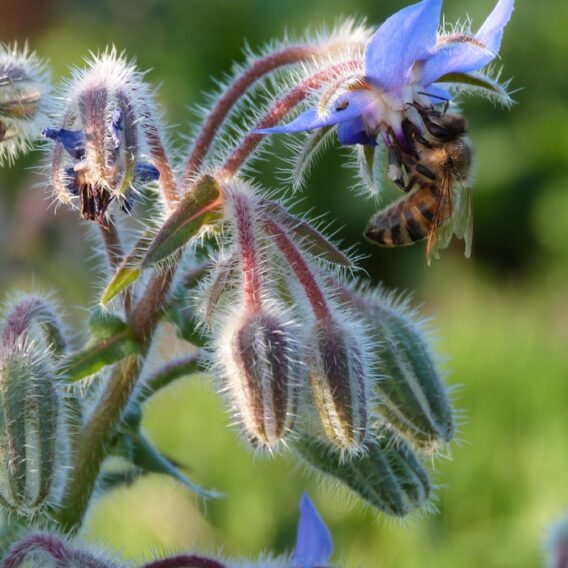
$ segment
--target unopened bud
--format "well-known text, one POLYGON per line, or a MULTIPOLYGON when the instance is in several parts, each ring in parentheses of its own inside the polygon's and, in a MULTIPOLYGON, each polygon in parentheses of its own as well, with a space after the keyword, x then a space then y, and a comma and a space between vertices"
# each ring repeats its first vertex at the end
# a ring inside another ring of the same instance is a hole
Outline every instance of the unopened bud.
POLYGON ((364 351, 351 332, 330 319, 323 319, 315 324, 312 337, 313 360, 309 374, 313 394, 318 410, 321 422, 329 439, 343 451, 357 451, 363 447, 368 427, 368 396, 367 389, 368 371, 364 351))
POLYGON ((380 413, 392 427, 417 448, 426 451, 436 451, 442 445, 451 441, 455 430, 454 413, 439 371, 421 326, 413 319, 412 315, 387 302, 376 302, 370 314, 379 346, 379 372, 383 377, 376 383, 380 413))
POLYGON ((246 314, 238 326, 229 331, 229 337, 221 343, 230 346, 229 351, 224 358, 230 389, 247 434, 255 444, 271 447, 278 443, 290 430, 294 422, 301 366, 296 355, 297 347, 288 325, 283 323, 279 317, 262 312, 246 314))
POLYGON ((34 141, 38 138, 47 121, 49 88, 48 75, 43 64, 26 48, 18 50, 16 46, 11 47, 0 44, 0 166, 5 158, 10 162, 19 154, 28 151, 34 141))
POLYGON ((28 339, 26 335, 22 335, 14 342, 4 343, 0 356, 0 500, 2 507, 22 515, 30 515, 57 501, 61 474, 65 464, 64 453, 64 441, 59 432, 61 404, 54 379, 50 352, 38 353, 38 344, 28 339))
POLYGON ((84 546, 79 547, 57 535, 41 532, 35 532, 27 535, 14 544, 3 559, 3 568, 105 568, 124 568, 124 564, 114 558, 104 550, 92 546, 88 549, 84 546))
POLYGON ((295 440, 294 447, 305 462, 319 471, 340 480, 369 504, 389 515, 402 517, 426 504, 431 492, 431 486, 428 474, 410 447, 384 428, 373 433, 373 440, 369 442, 367 452, 346 457, 338 448, 327 445, 317 438, 304 433, 295 440))

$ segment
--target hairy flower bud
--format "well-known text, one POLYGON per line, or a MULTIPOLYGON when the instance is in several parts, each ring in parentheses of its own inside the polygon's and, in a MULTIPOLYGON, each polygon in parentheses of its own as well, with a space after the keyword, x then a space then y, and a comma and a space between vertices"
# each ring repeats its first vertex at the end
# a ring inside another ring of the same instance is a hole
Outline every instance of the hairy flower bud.
POLYGON ((174 182, 160 138, 159 128, 150 91, 143 81, 143 75, 128 61, 113 49, 93 58, 85 70, 76 70, 71 81, 65 84, 61 98, 63 106, 58 110, 59 122, 57 127, 44 129, 43 135, 55 142, 51 157, 51 179, 58 201, 71 204, 78 198, 82 217, 94 221, 105 228, 108 223, 108 209, 115 200, 125 212, 130 212, 132 194, 149 181, 161 180, 175 194, 174 182), (154 164, 146 162, 151 157, 154 164))
POLYGON ((276 315, 262 312, 245 313, 234 328, 230 329, 221 344, 228 347, 221 352, 229 381, 229 387, 246 432, 253 442, 262 446, 273 447, 289 432, 294 422, 297 399, 297 391, 302 367, 297 356, 298 349, 289 325, 276 315))
POLYGON ((4 558, 2 566, 6 568, 18 568, 23 567, 36 568, 124 568, 124 564, 109 555, 106 551, 93 547, 78 546, 56 535, 43 532, 36 532, 27 535, 13 545, 4 558))
POLYGON ((305 433, 298 437, 294 444, 295 449, 305 462, 320 472, 340 480, 369 504, 392 516, 402 517, 426 504, 431 492, 431 486, 428 474, 410 447, 384 428, 373 433, 373 440, 368 443, 368 451, 364 454, 352 455, 346 458, 339 449, 323 443, 317 438, 305 433))
POLYGON ((311 348, 314 356, 309 374, 314 399, 317 406, 321 422, 329 439, 343 451, 356 451, 362 448, 367 433, 368 421, 368 404, 367 381, 368 372, 363 351, 352 334, 337 323, 330 319, 317 321, 312 332, 311 348))
POLYGON ((382 293, 362 293, 345 290, 354 308, 365 317, 374 333, 378 346, 378 370, 381 376, 375 387, 381 416, 385 419, 386 424, 402 435, 419 450, 433 452, 453 439, 455 428, 454 413, 434 357, 429 345, 424 327, 413 310, 408 307, 407 302, 396 300, 394 296, 382 293))
POLYGON ((23 335, 14 342, 4 343, 0 355, 0 503, 5 509, 30 516, 58 499, 60 477, 65 464, 63 439, 59 435, 61 415, 61 404, 54 379, 50 353, 38 352, 38 345, 23 335))
POLYGON ((25 47, 19 51, 17 46, 11 47, 0 44, 0 166, 5 158, 9 162, 13 161, 16 156, 29 150, 34 140, 38 138, 47 121, 47 115, 49 104, 49 80, 44 64, 32 53, 25 47))

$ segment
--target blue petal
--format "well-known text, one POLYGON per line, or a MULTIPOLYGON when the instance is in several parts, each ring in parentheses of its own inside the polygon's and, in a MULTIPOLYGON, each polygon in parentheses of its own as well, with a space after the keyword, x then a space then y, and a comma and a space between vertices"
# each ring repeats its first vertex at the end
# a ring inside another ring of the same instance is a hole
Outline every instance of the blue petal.
POLYGON ((85 140, 82 131, 73 131, 65 129, 59 129, 47 128, 41 133, 46 137, 61 143, 69 154, 76 159, 81 159, 84 157, 85 149, 85 140))
POLYGON ((472 40, 468 41, 461 40, 443 45, 439 48, 434 56, 425 62, 421 72, 420 84, 427 85, 448 73, 467 73, 479 70, 493 60, 497 55, 500 48, 504 27, 509 20, 514 6, 514 0, 499 0, 495 8, 472 40))
POLYGON ((157 181, 160 177, 160 173, 158 169, 152 165, 147 163, 137 163, 135 167, 135 171, 134 173, 136 181, 141 182, 157 181))
POLYGON ((300 503, 300 518, 298 527, 296 547, 292 557, 295 566, 306 568, 326 564, 331 556, 333 549, 333 545, 330 533, 308 496, 305 492, 300 503))
POLYGON ((370 82, 377 85, 386 90, 392 90, 402 86, 408 81, 411 68, 416 61, 427 59, 435 50, 437 31, 442 5, 442 0, 423 0, 423 2, 406 7, 389 18, 381 25, 369 43, 365 53, 365 73, 370 82))
POLYGON ((377 144, 376 140, 367 134, 362 118, 358 117, 350 121, 345 121, 338 125, 337 130, 337 136, 340 143, 344 145, 363 144, 363 145, 376 146, 377 144))
POLYGON ((485 44, 489 50, 496 54, 499 52, 504 28, 509 21, 514 7, 514 0, 499 0, 497 4, 489 16, 476 34, 476 38, 485 44))
POLYGON ((325 127, 352 120, 368 111, 372 106, 372 98, 369 92, 365 90, 356 90, 345 94, 334 102, 329 113, 324 116, 320 116, 316 110, 308 110, 302 113, 294 120, 287 124, 269 128, 252 130, 253 134, 293 133, 325 127))
POLYGON ((439 104, 451 101, 452 97, 448 90, 438 84, 432 84, 427 86, 425 90, 419 93, 429 97, 432 104, 439 104))

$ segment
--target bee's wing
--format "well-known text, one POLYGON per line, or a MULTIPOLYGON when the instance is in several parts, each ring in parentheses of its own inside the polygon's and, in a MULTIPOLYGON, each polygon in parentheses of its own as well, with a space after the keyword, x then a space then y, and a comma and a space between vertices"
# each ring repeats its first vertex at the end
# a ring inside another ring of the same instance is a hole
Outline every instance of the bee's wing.
POLYGON ((428 264, 432 255, 438 259, 438 251, 447 247, 451 239, 453 231, 451 219, 452 219, 452 214, 451 175, 449 171, 445 173, 440 181, 438 198, 437 200, 436 209, 428 235, 426 253, 428 264))
POLYGON ((465 244, 465 254, 466 258, 470 258, 473 233, 473 218, 472 197, 471 188, 468 186, 459 186, 454 200, 457 204, 455 215, 453 220, 454 232, 457 237, 464 240, 465 244))

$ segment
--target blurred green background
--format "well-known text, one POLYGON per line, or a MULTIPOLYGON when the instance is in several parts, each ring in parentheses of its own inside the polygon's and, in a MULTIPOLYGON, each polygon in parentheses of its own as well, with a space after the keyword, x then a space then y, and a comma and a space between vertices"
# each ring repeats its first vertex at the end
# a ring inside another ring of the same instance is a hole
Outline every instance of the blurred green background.
MULTIPOLYGON (((351 567, 527 567, 541 564, 541 544, 548 525, 568 509, 568 72, 568 4, 564 0, 520 1, 505 34, 501 56, 505 78, 511 77, 517 105, 507 112, 482 99, 464 99, 463 106, 477 150, 478 171, 474 187, 475 236, 472 260, 465 261, 460 241, 427 268, 422 245, 400 250, 380 250, 363 243, 360 233, 376 204, 350 193, 351 174, 342 167, 340 151, 332 149, 318 163, 303 195, 316 214, 328 211, 346 244, 358 243, 358 251, 368 256, 363 264, 375 280, 413 292, 425 315, 436 317, 440 352, 448 356, 449 383, 461 386, 456 402, 465 417, 449 460, 435 461, 439 513, 400 525, 376 514, 307 475, 285 456, 269 460, 254 457, 227 426, 229 418, 206 379, 181 381, 148 403, 144 427, 161 450, 190 467, 193 479, 223 491, 227 497, 200 512, 193 495, 166 479, 150 476, 124 491, 105 496, 92 510, 84 538, 104 542, 126 558, 145 556, 156 550, 223 550, 229 555, 253 557, 263 550, 288 551, 293 545, 299 495, 307 488, 334 534, 336 564, 351 567)), ((56 79, 66 75, 68 64, 80 65, 83 57, 112 43, 136 58, 150 81, 159 85, 159 98, 175 133, 186 133, 192 116, 187 106, 204 101, 204 94, 241 54, 245 40, 254 48, 289 31, 333 23, 339 16, 363 16, 376 25, 404 4, 399 0, 182 0, 164 1, 142 0, 0 0, 0 41, 29 40, 32 47, 51 61, 56 79)), ((41 180, 32 168, 38 161, 37 153, 19 161, 16 168, 0 171, 0 288, 49 289, 66 304, 69 320, 83 325, 98 285, 88 230, 75 214, 49 207, 41 180)), ((449 22, 469 13, 477 26, 493 6, 493 0, 446 0, 445 13, 449 22)))

